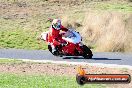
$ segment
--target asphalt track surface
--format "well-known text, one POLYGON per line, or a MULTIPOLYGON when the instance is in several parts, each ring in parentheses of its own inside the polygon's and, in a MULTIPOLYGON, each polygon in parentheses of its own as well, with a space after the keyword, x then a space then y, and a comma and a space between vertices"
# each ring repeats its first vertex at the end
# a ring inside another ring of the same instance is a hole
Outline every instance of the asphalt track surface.
POLYGON ((68 57, 70 56, 59 57, 53 56, 49 51, 45 50, 31 50, 15 49, 0 49, 0 58, 4 58, 17 59, 22 59, 37 60, 46 60, 61 61, 77 62, 93 63, 97 63, 112 64, 123 65, 127 65, 132 66, 132 53, 126 53, 110 52, 97 52, 93 53, 93 58, 91 59, 85 59, 82 57, 68 57))

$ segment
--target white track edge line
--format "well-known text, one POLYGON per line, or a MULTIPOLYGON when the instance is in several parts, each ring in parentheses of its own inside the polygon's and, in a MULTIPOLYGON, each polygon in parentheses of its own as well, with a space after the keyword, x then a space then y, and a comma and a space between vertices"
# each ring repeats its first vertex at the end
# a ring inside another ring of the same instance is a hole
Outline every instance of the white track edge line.
MULTIPOLYGON (((126 68, 132 70, 132 66, 128 65, 124 65, 112 64, 96 63, 92 63, 80 62, 73 62, 65 61, 61 61, 47 60, 38 60, 24 59, 19 59, 17 60, 28 61, 34 62, 47 63, 60 64, 74 65, 79 65, 84 66, 85 65, 94 66, 103 67, 116 68, 126 68)), ((7 58, 1 58, 4 59, 9 59, 7 58)))
POLYGON ((92 63, 80 62, 73 62, 65 61, 61 61, 47 60, 36 60, 24 59, 20 59, 18 60, 29 61, 37 62, 48 63, 61 64, 75 65, 87 65, 94 66, 103 67, 116 68, 127 68, 132 70, 132 66, 128 65, 124 65, 112 64, 96 63, 92 63))

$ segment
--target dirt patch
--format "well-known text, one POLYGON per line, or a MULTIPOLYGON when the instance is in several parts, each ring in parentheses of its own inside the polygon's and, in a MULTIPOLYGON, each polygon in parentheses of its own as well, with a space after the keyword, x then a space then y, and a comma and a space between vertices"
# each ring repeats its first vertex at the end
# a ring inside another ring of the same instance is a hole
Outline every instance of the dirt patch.
MULTIPOLYGON (((19 74, 23 74, 28 75, 35 74, 46 75, 44 74, 53 75, 58 75, 71 76, 75 76, 77 73, 77 68, 80 66, 76 65, 72 65, 60 64, 42 63, 20 63, 18 64, 0 64, 0 73, 8 73, 19 74)), ((114 68, 100 67, 85 65, 87 66, 83 66, 83 67, 89 75, 90 74, 120 74, 125 73, 123 74, 128 74, 132 75, 132 70, 130 70, 126 68, 119 68, 121 69, 114 68)), ((127 85, 127 88, 132 88, 132 83, 128 84, 107 84, 108 86, 108 88, 126 88, 127 85)))
MULTIPOLYGON (((77 74, 77 68, 81 65, 74 65, 60 64, 44 63, 19 63, 15 64, 0 64, 0 72, 8 73, 29 74, 45 74, 58 75, 62 75, 75 76, 76 72, 77 74)), ((92 74, 118 74, 122 73, 131 74, 132 72, 132 70, 130 70, 126 68, 117 68, 119 69, 115 68, 101 67, 100 67, 85 65, 87 66, 83 66, 83 67, 86 71, 87 73, 92 74)))

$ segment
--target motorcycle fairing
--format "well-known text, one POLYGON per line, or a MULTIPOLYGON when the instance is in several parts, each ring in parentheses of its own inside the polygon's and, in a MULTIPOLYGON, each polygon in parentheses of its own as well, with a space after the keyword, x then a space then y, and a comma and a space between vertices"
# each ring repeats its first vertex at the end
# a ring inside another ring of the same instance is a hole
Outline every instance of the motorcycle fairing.
POLYGON ((81 38, 80 34, 74 31, 70 31, 72 32, 68 32, 65 34, 66 36, 61 38, 64 40, 70 42, 74 44, 80 43, 81 42, 81 38))

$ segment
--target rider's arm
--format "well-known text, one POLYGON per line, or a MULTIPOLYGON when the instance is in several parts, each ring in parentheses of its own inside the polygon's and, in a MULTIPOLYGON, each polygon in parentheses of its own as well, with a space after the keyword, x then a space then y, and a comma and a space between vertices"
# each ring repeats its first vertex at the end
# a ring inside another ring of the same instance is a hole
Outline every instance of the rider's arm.
POLYGON ((68 29, 61 25, 61 30, 67 32, 68 30, 68 29))

